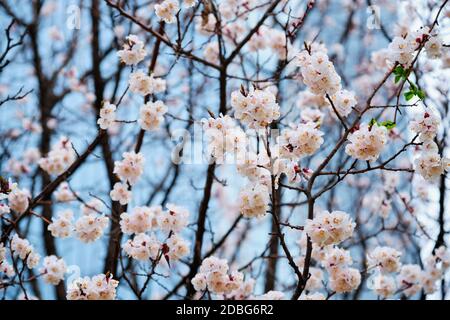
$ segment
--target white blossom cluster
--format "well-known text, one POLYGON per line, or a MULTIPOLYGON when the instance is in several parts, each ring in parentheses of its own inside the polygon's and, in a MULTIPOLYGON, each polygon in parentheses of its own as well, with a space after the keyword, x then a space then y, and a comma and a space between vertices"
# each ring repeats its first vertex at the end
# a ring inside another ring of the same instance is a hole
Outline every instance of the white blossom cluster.
POLYGON ((440 177, 444 172, 450 168, 450 159, 443 157, 439 154, 439 148, 433 140, 436 136, 438 131, 438 128, 441 122, 439 118, 433 111, 429 110, 422 113, 411 122, 411 130, 420 136, 419 137, 423 144, 421 147, 419 154, 415 161, 415 170, 426 180, 433 181, 440 177))
MULTIPOLYGON (((44 257, 42 267, 38 270, 45 282, 53 285, 57 285, 64 279, 64 275, 67 271, 67 266, 63 259, 53 255, 44 257)), ((40 256, 34 249, 27 239, 22 239, 16 233, 11 240, 11 249, 13 256, 21 259, 28 268, 32 269, 37 267, 40 260, 40 256)), ((2 242, 0 245, 0 271, 9 277, 13 276, 15 274, 14 269, 6 260, 6 249, 2 242)), ((64 228, 72 226, 71 222, 68 222, 64 228)), ((52 229, 52 236, 57 228, 52 229)), ((68 232, 72 231, 70 227, 68 232)), ((66 216, 63 212, 62 216, 66 216)), ((62 219, 61 217, 55 220, 62 219)))
POLYGON ((66 264, 62 258, 59 258, 53 255, 44 258, 43 262, 43 266, 39 270, 43 277, 44 281, 50 284, 55 285, 59 285, 60 281, 64 279, 64 275, 67 271, 67 267, 66 264))
POLYGON ((356 94, 352 91, 341 88, 341 80, 327 54, 327 50, 323 45, 313 44, 308 50, 304 50, 297 55, 298 65, 300 69, 303 81, 309 90, 299 93, 298 105, 302 108, 302 119, 319 123, 322 123, 323 113, 317 109, 324 106, 334 107, 332 114, 337 113, 337 116, 343 117, 347 117, 356 106, 357 104, 356 94))
POLYGON ((149 130, 147 131, 157 130, 160 126, 160 125, 164 120, 164 115, 167 111, 167 106, 161 101, 159 100, 154 102, 149 101, 140 108, 140 117, 138 121, 139 124, 143 130, 149 130))
POLYGON ((189 243, 178 235, 188 225, 189 212, 187 209, 173 204, 167 204, 167 210, 162 210, 161 206, 145 207, 135 207, 131 213, 122 213, 120 217, 120 224, 122 232, 126 234, 135 234, 134 238, 129 240, 123 245, 123 249, 127 255, 137 260, 146 261, 150 260, 157 261, 163 254, 167 261, 176 261, 189 254, 189 243), (154 232, 160 230, 169 234, 169 238, 165 242, 159 241, 154 232), (146 233, 151 231, 151 234, 146 233))
POLYGON ((11 185, 9 194, 7 196, 8 201, 8 205, 4 205, 2 208, 2 213, 9 213, 10 209, 20 214, 24 213, 27 209, 29 205, 29 201, 30 195, 29 191, 26 189, 20 189, 15 182, 14 184, 9 184, 11 185))
POLYGON ((425 48, 428 58, 433 59, 437 59, 442 57, 444 52, 444 44, 441 36, 437 35, 433 36, 431 36, 429 40, 425 43, 425 48))
POLYGON ((426 258, 423 269, 418 264, 409 264, 401 265, 400 258, 401 253, 394 249, 389 247, 377 247, 368 254, 368 272, 374 272, 373 276, 369 278, 368 288, 372 290, 378 295, 384 298, 388 298, 393 296, 398 293, 410 297, 414 296, 422 290, 427 294, 432 294, 438 290, 437 284, 447 270, 450 266, 450 251, 442 245, 435 250, 434 254, 426 258))
POLYGON ((161 213, 158 217, 158 224, 161 230, 168 232, 172 231, 173 232, 179 232, 183 229, 188 225, 189 212, 186 208, 168 203, 170 204, 166 204, 167 210, 161 212, 161 213))
POLYGON ((264 128, 280 117, 280 108, 273 93, 268 89, 262 90, 253 88, 248 92, 243 92, 243 90, 237 90, 232 92, 231 97, 231 105, 234 109, 235 113, 234 114, 235 118, 252 128, 264 128))
POLYGON ((323 143, 323 133, 319 130, 314 122, 309 122, 300 124, 295 128, 291 128, 283 130, 278 138, 279 149, 280 151, 280 156, 290 159, 298 160, 306 156, 314 154, 320 147, 323 143))
POLYGON ((158 219, 162 212, 162 208, 159 206, 154 206, 152 207, 134 207, 131 213, 125 212, 121 214, 120 219, 121 217, 120 224, 122 232, 126 234, 141 233, 155 229, 158 227, 158 219))
MULTIPOLYGON (((328 286, 331 291, 338 293, 343 293, 350 292, 358 288, 361 283, 361 276, 360 271, 350 266, 354 263, 350 253, 351 252, 333 245, 319 245, 313 242, 313 252, 312 257, 317 263, 317 267, 310 267, 310 275, 305 289, 310 293, 314 293, 321 294, 317 291, 323 290, 326 283, 324 273, 318 264, 326 270, 328 277, 328 286)), ((296 262, 297 266, 302 270, 304 266, 304 256, 306 249, 306 235, 304 232, 298 243, 300 245, 301 253, 302 254, 296 262)), ((322 296, 318 295, 316 298, 320 300, 322 296)))
POLYGON ((346 145, 345 152, 349 155, 356 159, 368 161, 372 162, 378 159, 380 154, 384 148, 387 142, 388 136, 386 127, 375 124, 371 125, 365 124, 361 124, 356 131, 352 132, 348 135, 348 140, 350 143, 346 145))
POLYGON ((212 156, 217 163, 224 163, 227 155, 231 156, 236 160, 240 160, 242 155, 246 156, 247 137, 245 133, 237 124, 234 119, 227 115, 220 115, 219 117, 215 118, 202 119, 202 123, 207 143, 208 154, 212 156))
POLYGON ((65 137, 61 137, 57 143, 53 146, 51 150, 46 157, 41 158, 38 163, 41 168, 49 174, 56 175, 60 174, 70 166, 73 162, 75 160, 76 154, 69 139, 65 137))
POLYGON ((306 89, 299 92, 297 96, 297 105, 299 109, 308 108, 322 109, 329 106, 329 102, 324 95, 317 95, 306 89))
POLYGON ((309 52, 304 50, 298 54, 297 59, 303 79, 303 81, 312 93, 319 95, 333 95, 341 89, 341 78, 337 73, 332 62, 329 59, 328 55, 322 51, 313 51, 309 52))
POLYGON ((142 174, 144 170, 144 164, 145 160, 142 154, 134 152, 124 152, 122 155, 123 159, 120 161, 115 161, 114 166, 114 174, 116 174, 123 183, 129 183, 130 185, 134 185, 142 174))
POLYGON ((228 294, 227 297, 228 298, 232 300, 243 300, 252 299, 253 295, 252 294, 254 290, 255 284, 256 281, 252 278, 248 278, 243 280, 243 284, 237 289, 228 294))
POLYGON ((160 252, 162 244, 158 240, 154 234, 149 235, 145 233, 137 233, 133 239, 129 239, 123 246, 123 249, 126 254, 134 259, 144 261, 148 261, 149 259, 156 260, 160 252))
POLYGON ((34 249, 27 239, 21 239, 16 233, 11 240, 11 249, 15 257, 18 257, 26 263, 27 267, 31 269, 35 268, 38 264, 40 260, 40 256, 34 249))
POLYGON ((395 294, 395 293, 397 289, 397 284, 395 278, 390 275, 385 274, 381 273, 379 273, 375 275, 370 279, 371 282, 369 286, 377 295, 383 297, 383 298, 387 298, 395 294))
POLYGON ((190 253, 190 249, 189 247, 190 243, 175 233, 170 236, 166 243, 166 245, 163 245, 163 252, 168 260, 172 261, 176 261, 186 256, 190 253))
POLYGON ((398 272, 401 266, 400 258, 402 253, 390 247, 382 247, 378 246, 369 253, 367 254, 367 258, 368 268, 371 269, 377 268, 376 269, 383 273, 387 273, 398 272))
POLYGON ((250 151, 245 155, 243 160, 238 162, 236 166, 237 172, 243 176, 248 178, 251 181, 258 181, 261 174, 265 169, 261 167, 266 164, 266 157, 261 153, 258 154, 254 152, 250 151))
POLYGON ((168 210, 162 210, 161 206, 145 207, 135 207, 131 213, 122 213, 120 223, 122 231, 127 234, 138 233, 142 233, 147 231, 159 229, 168 232, 179 232, 185 228, 188 224, 189 212, 186 208, 169 203, 166 206, 168 210))
POLYGON ((175 22, 176 15, 179 10, 179 5, 178 0, 165 0, 160 4, 155 5, 155 13, 159 19, 164 21, 166 23, 171 24, 175 22))
POLYGON ((322 111, 317 108, 307 107, 305 107, 301 109, 300 113, 300 117, 302 121, 302 122, 306 123, 311 122, 315 123, 318 125, 322 124, 324 119, 325 115, 322 111))
POLYGON ((201 265, 199 271, 191 281, 193 286, 196 291, 203 291, 207 289, 213 294, 222 295, 229 295, 233 293, 233 291, 239 290, 244 284, 244 277, 243 273, 236 271, 229 272, 229 268, 227 260, 212 256, 203 260, 201 265))
POLYGON ((114 184, 113 188, 114 189, 110 191, 110 196, 113 201, 118 201, 121 205, 125 205, 129 203, 131 200, 132 196, 132 192, 128 189, 128 185, 126 183, 118 182, 114 184))
POLYGON ((51 232, 52 236, 59 238, 67 238, 74 235, 81 241, 87 243, 94 242, 102 236, 109 223, 109 218, 101 212, 103 204, 99 199, 94 199, 82 204, 80 210, 82 215, 74 222, 74 214, 72 210, 68 209, 61 211, 55 216, 53 217, 51 222, 48 226, 47 229, 51 232))
POLYGON ((264 185, 260 183, 255 183, 250 185, 249 185, 240 191, 239 200, 239 205, 240 211, 244 217, 248 218, 259 217, 265 216, 266 212, 267 212, 270 200, 269 193, 269 189, 264 185))
POLYGON ((418 50, 421 45, 425 47, 428 57, 432 59, 436 59, 442 56, 443 43, 440 36, 430 34, 430 27, 424 27, 414 32, 408 32, 406 36, 395 36, 390 44, 389 44, 387 52, 387 59, 394 63, 399 63, 405 67, 409 68, 414 59, 414 52, 418 50))
POLYGON ((444 173, 444 172, 450 168, 450 163, 448 158, 443 158, 436 152, 423 152, 415 161, 415 167, 419 174, 425 179, 431 181, 435 180, 444 173))
POLYGON ((331 212, 325 211, 320 211, 312 220, 308 219, 305 226, 305 230, 311 239, 312 242, 322 246, 334 244, 338 244, 352 236, 354 229, 356 225, 347 213, 340 211, 335 211, 331 212))
POLYGON ((413 53, 418 47, 421 42, 416 42, 416 39, 413 39, 413 34, 405 38, 397 36, 391 42, 388 47, 388 58, 391 62, 395 63, 396 62, 406 67, 409 67, 414 57, 413 53))
POLYGON ((116 117, 116 111, 117 107, 113 104, 108 103, 110 102, 104 101, 100 110, 99 114, 99 118, 97 121, 101 129, 105 130, 109 128, 115 123, 116 117))
POLYGON ((331 99, 336 110, 340 116, 347 117, 351 112, 353 108, 357 105, 357 101, 355 93, 344 89, 345 90, 340 90, 335 93, 335 94, 331 96, 331 99))
POLYGON ((405 264, 407 265, 403 265, 397 278, 398 285, 404 290, 402 290, 405 295, 410 296, 414 295, 420 291, 422 287, 422 279, 423 275, 422 270, 419 265, 409 264, 405 264))
POLYGON ((83 242, 88 243, 95 241, 101 237, 109 223, 109 218, 103 215, 96 213, 90 213, 86 215, 83 215, 75 221, 74 230, 76 235, 79 240, 83 242))
POLYGON ((2 274, 6 276, 7 277, 13 277, 15 274, 14 267, 7 261, 6 254, 6 249, 3 243, 0 243, 0 275, 2 274))
POLYGON ((62 182, 54 193, 54 194, 56 201, 61 202, 68 202, 72 201, 76 199, 75 195, 71 189, 70 188, 69 184, 65 181, 63 182, 62 182))
POLYGON ((438 287, 437 285, 448 270, 450 266, 450 251, 444 246, 440 246, 435 250, 433 255, 429 256, 426 260, 424 265, 424 269, 422 275, 422 285, 423 289, 426 294, 431 294, 437 291, 438 287))
POLYGON ((153 74, 149 75, 145 74, 142 70, 137 70, 130 74, 129 81, 129 87, 131 92, 145 96, 158 93, 165 91, 166 87, 166 81, 163 79, 154 77, 153 74))
POLYGON ((428 141, 434 139, 438 131, 439 126, 441 122, 439 116, 434 112, 429 110, 419 114, 415 119, 411 121, 410 126, 411 130, 415 133, 419 135, 419 139, 422 141, 428 141))
POLYGON ((53 237, 62 238, 66 238, 71 236, 74 228, 73 223, 73 212, 70 210, 65 210, 60 212, 56 218, 54 217, 52 218, 52 222, 48 225, 48 229, 51 233, 53 237))
POLYGON ((99 274, 91 278, 87 277, 82 278, 78 278, 68 285, 66 298, 69 300, 114 300, 116 297, 116 289, 119 283, 117 280, 113 279, 112 275, 99 274))
POLYGON ((117 54, 122 62, 128 65, 135 65, 142 61, 146 57, 147 53, 145 46, 143 41, 139 39, 136 35, 131 34, 126 37, 126 41, 123 46, 123 49, 118 51, 117 54))
POLYGON ((345 267, 343 268, 337 268, 334 272, 330 274, 330 289, 338 293, 350 292, 356 289, 360 285, 361 281, 361 275, 358 269, 349 267, 345 267))

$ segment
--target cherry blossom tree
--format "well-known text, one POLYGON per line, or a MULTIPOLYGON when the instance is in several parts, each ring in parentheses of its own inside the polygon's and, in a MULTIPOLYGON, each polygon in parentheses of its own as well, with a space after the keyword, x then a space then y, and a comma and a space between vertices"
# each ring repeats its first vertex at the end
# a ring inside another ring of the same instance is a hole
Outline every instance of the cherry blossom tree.
POLYGON ((448 299, 450 256, 447 233, 449 217, 447 172, 450 168, 448 140, 449 127, 450 13, 448 0, 397 1, 329 0, 162 0, 1 1, 0 94, 0 293, 3 299, 68 299, 72 300, 153 299, 225 300, 432 299, 448 299))

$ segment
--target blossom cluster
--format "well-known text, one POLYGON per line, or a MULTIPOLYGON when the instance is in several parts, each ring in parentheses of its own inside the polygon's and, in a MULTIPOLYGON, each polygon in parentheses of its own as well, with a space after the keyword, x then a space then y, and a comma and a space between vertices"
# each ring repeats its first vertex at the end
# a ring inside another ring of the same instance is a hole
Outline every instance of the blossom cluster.
POLYGON ((306 156, 314 154, 320 147, 323 143, 323 132, 319 131, 314 121, 300 124, 295 128, 283 130, 278 140, 280 151, 280 156, 297 160, 306 156))
POLYGON ((434 59, 441 57, 443 45, 441 37, 437 35, 431 35, 429 27, 423 27, 416 31, 407 33, 406 35, 394 37, 388 47, 387 54, 387 59, 393 63, 399 63, 405 67, 409 68, 414 59, 414 52, 418 50, 420 46, 424 46, 429 58, 434 59))
POLYGON ((239 198, 239 205, 240 211, 244 217, 250 218, 255 217, 261 217, 265 215, 268 209, 270 200, 268 187, 260 183, 255 183, 248 186, 241 190, 239 198))
POLYGON ((233 291, 238 290, 244 285, 244 274, 238 271, 233 271, 229 272, 229 268, 227 260, 212 256, 203 260, 201 265, 199 271, 191 281, 193 286, 196 291, 203 291, 207 289, 213 294, 222 295, 229 295, 233 293, 233 291))
POLYGON ((29 191, 26 189, 21 189, 15 184, 11 184, 11 188, 9 193, 7 196, 8 201, 8 205, 4 204, 1 208, 1 214, 9 213, 10 209, 20 214, 24 213, 27 209, 29 205, 29 201, 30 195, 29 191))
POLYGON ((50 284, 55 285, 59 285, 60 281, 64 279, 64 275, 67 271, 67 266, 63 259, 57 257, 53 255, 52 256, 48 256, 44 258, 43 262, 43 266, 41 267, 40 272, 43 276, 44 281, 50 284))
POLYGON ((335 108, 336 108, 336 112, 341 116, 346 117, 350 114, 353 109, 357 105, 357 101, 355 93, 351 91, 347 90, 343 89, 345 90, 340 90, 335 93, 335 94, 331 96, 331 99, 335 108))
POLYGON ((159 259, 162 254, 169 261, 176 261, 189 254, 189 243, 178 235, 188 225, 189 212, 186 208, 172 204, 167 204, 167 210, 162 210, 161 206, 145 207, 135 207, 130 213, 126 212, 121 214, 120 219, 120 225, 121 229, 124 234, 135 234, 134 239, 129 239, 123 245, 123 249, 127 255, 137 260, 147 261, 150 259, 154 261, 159 259), (165 242, 159 241, 155 233, 159 230, 163 231, 169 235, 165 242))
POLYGON ((179 5, 178 0, 165 0, 160 4, 155 5, 155 13, 160 20, 162 20, 167 23, 170 24, 175 22, 175 16, 176 14, 179 10, 179 5))
POLYGON ((159 101, 152 102, 150 101, 140 107, 140 117, 138 121, 139 124, 143 130, 149 130, 147 131, 156 130, 160 127, 160 125, 164 120, 164 115, 167 111, 167 107, 162 101, 158 100, 159 101))
POLYGON ((235 160, 240 160, 242 155, 245 155, 247 143, 247 138, 245 133, 237 124, 234 119, 227 115, 220 115, 219 117, 215 118, 202 119, 202 123, 207 143, 208 154, 214 158, 216 162, 221 163, 225 162, 226 155, 233 156, 235 160))
POLYGON ((354 158, 361 160, 372 162, 378 159, 382 151, 387 143, 388 136, 386 127, 375 124, 361 124, 356 130, 348 135, 348 140, 350 143, 346 145, 345 152, 354 158))
POLYGON ((54 194, 56 201, 61 202, 68 202, 72 201, 76 199, 74 192, 70 189, 70 187, 68 183, 64 181, 65 182, 62 182, 54 193, 54 194))
POLYGON ((116 296, 116 289, 119 283, 117 280, 113 279, 112 275, 99 274, 91 278, 87 277, 82 278, 78 278, 68 285, 66 298, 69 300, 114 300, 116 296))
POLYGON ((130 34, 130 35, 126 37, 126 41, 123 46, 123 49, 118 51, 117 54, 123 63, 130 65, 135 65, 142 61, 146 57, 147 53, 145 47, 144 42, 135 35, 130 34))
POLYGON ((153 74, 149 75, 145 74, 142 70, 137 70, 130 74, 129 81, 129 87, 131 92, 145 96, 158 93, 165 91, 166 87, 166 81, 160 78, 154 78, 153 74))
POLYGON ((16 233, 11 240, 11 249, 15 257, 18 257, 26 263, 27 267, 31 269, 35 268, 38 264, 40 260, 40 255, 35 251, 33 246, 29 242, 27 239, 21 239, 16 233))
POLYGON ((105 230, 109 223, 109 218, 101 212, 103 204, 98 198, 81 205, 81 215, 75 222, 73 212, 69 209, 59 212, 56 217, 53 217, 51 222, 48 226, 47 229, 51 232, 52 236, 60 238, 67 238, 74 235, 81 241, 87 243, 93 242, 99 239, 103 235, 105 230))
POLYGON ((425 259, 423 270, 418 264, 408 264, 402 265, 400 261, 401 253, 393 248, 389 247, 377 247, 368 254, 368 271, 374 273, 369 280, 368 287, 373 290, 376 294, 384 298, 389 298, 399 292, 408 297, 415 296, 421 289, 427 294, 431 294, 437 291, 437 283, 450 266, 450 253, 448 249, 442 246, 435 250, 434 254, 425 259))
POLYGON ((433 111, 429 110, 418 115, 415 120, 412 121, 410 126, 412 131, 419 135, 419 138, 423 143, 418 156, 415 161, 415 170, 426 180, 431 181, 435 180, 450 168, 450 159, 443 157, 439 154, 439 148, 433 140, 436 136, 441 121, 433 111))
POLYGON ((51 150, 47 155, 39 160, 39 166, 45 171, 50 174, 54 174, 55 175, 60 174, 70 166, 73 162, 75 160, 76 154, 69 139, 66 137, 61 137, 57 143, 53 146, 51 150))
POLYGON ((101 129, 105 130, 109 128, 115 123, 116 117, 116 111, 117 107, 113 104, 108 103, 110 102, 105 101, 103 103, 99 113, 99 118, 97 121, 101 129))
POLYGON ((400 269, 401 265, 400 259, 401 253, 393 248, 387 247, 377 247, 367 255, 368 267, 370 269, 374 268, 378 268, 382 272, 388 272, 386 273, 396 272, 400 269))
POLYGON ((52 217, 52 222, 49 224, 48 229, 51 233, 53 237, 62 238, 66 238, 71 236, 73 229, 73 214, 72 210, 66 210, 59 212, 58 216, 53 218, 52 217))
POLYGON ((95 241, 101 237, 109 223, 109 218, 104 215, 96 213, 88 213, 90 214, 83 215, 75 222, 74 229, 76 235, 80 241, 87 243, 95 241))
POLYGON ((7 277, 13 277, 15 273, 14 268, 7 260, 6 255, 6 249, 3 243, 0 243, 0 274, 3 274, 7 277))
POLYGON ((122 155, 123 159, 120 161, 115 161, 114 166, 114 174, 116 174, 122 182, 127 183, 134 185, 143 173, 144 169, 144 165, 145 159, 141 153, 131 152, 124 152, 122 155))
MULTIPOLYGON (((361 274, 359 270, 352 267, 353 261, 349 251, 338 247, 334 244, 328 245, 323 245, 313 242, 313 253, 312 257, 317 263, 318 267, 310 267, 310 275, 305 289, 316 295, 305 297, 300 297, 300 299, 317 300, 322 300, 322 296, 318 291, 324 289, 325 281, 325 275, 319 265, 325 269, 328 276, 328 286, 331 291, 338 293, 343 293, 350 292, 358 288, 361 283, 361 274)), ((306 238, 304 233, 302 237, 298 242, 301 248, 303 255, 305 250, 306 238)), ((296 263, 299 268, 303 268, 305 256, 301 255, 296 263)))
MULTIPOLYGON (((28 240, 20 238, 16 233, 11 240, 11 246, 12 258, 20 258, 23 262, 29 269, 33 269, 37 267, 40 261, 40 255, 35 250, 28 240)), ((51 256, 44 257, 42 266, 39 270, 39 272, 46 283, 53 285, 57 285, 64 279, 64 275, 67 271, 67 267, 63 259, 53 255, 51 256)), ((0 243, 0 273, 3 273, 7 277, 13 277, 15 274, 15 268, 7 261, 6 254, 6 249, 3 243, 0 243)))
POLYGON ((320 212, 312 219, 308 219, 305 226, 305 230, 311 239, 312 242, 322 246, 334 244, 338 244, 352 236, 354 229, 356 225, 347 213, 340 211, 329 212, 324 210, 320 212))
POLYGON ((338 92, 341 88, 341 78, 337 73, 332 62, 330 61, 326 52, 320 51, 304 50, 298 54, 297 59, 304 82, 308 87, 311 92, 317 95, 326 95, 324 94, 332 95, 338 92))
POLYGON ((280 117, 280 108, 273 93, 269 89, 262 90, 253 88, 248 92, 244 92, 244 89, 233 91, 231 95, 231 105, 234 109, 235 112, 234 117, 239 120, 251 128, 264 128, 280 117))

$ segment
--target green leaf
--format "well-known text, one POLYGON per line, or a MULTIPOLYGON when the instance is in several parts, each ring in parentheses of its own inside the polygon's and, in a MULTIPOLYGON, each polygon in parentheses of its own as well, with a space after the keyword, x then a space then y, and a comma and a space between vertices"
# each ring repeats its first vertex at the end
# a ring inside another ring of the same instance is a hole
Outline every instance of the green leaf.
POLYGON ((396 83, 398 83, 402 78, 402 76, 400 75, 396 75, 394 81, 396 83))
POLYGON ((403 76, 405 73, 405 71, 401 65, 399 65, 394 69, 393 73, 396 75, 398 75, 403 76))
POLYGON ((396 123, 392 121, 388 120, 386 121, 384 121, 380 123, 380 125, 386 127, 388 129, 394 129, 392 128, 396 127, 396 123))
POLYGON ((411 82, 410 87, 410 91, 414 93, 414 94, 418 94, 417 93, 418 88, 413 84, 411 82))
POLYGON ((420 90, 418 90, 416 94, 419 98, 419 99, 424 100, 426 95, 425 95, 424 91, 420 90))
POLYGON ((414 92, 410 91, 407 92, 406 93, 405 91, 404 96, 406 100, 407 101, 411 100, 414 96, 415 95, 414 92))
POLYGON ((376 119, 374 118, 373 117, 369 123, 369 126, 372 126, 376 124, 378 125, 378 123, 376 119))

